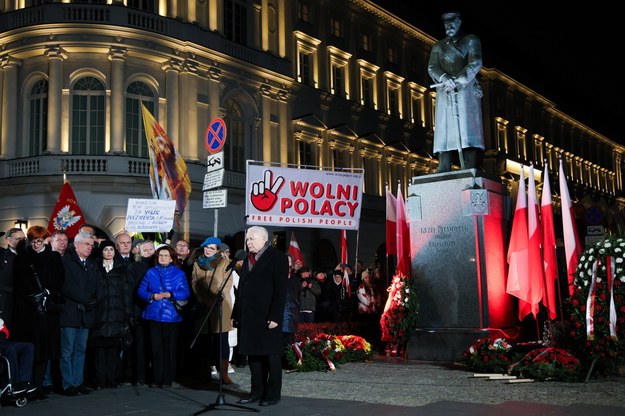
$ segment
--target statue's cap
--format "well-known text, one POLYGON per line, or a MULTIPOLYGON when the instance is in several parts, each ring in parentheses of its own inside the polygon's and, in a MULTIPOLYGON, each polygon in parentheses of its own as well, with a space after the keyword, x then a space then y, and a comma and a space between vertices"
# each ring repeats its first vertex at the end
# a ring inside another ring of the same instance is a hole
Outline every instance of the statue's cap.
POLYGON ((440 16, 443 21, 444 22, 452 20, 459 18, 461 18, 461 14, 458 12, 446 12, 448 13, 444 13, 440 16))

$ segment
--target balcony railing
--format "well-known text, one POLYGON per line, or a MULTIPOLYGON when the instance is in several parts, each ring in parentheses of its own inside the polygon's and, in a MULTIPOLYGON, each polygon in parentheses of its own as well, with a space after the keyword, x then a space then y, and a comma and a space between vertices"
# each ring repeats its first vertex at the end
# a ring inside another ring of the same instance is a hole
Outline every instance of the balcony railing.
MULTIPOLYGON (((100 176, 149 177, 149 160, 147 159, 118 155, 92 156, 50 155, 43 155, 38 157, 20 158, 0 161, 0 172, 3 178, 12 178, 42 176, 55 176, 64 174, 100 176)), ((206 171, 206 164, 194 161, 186 162, 188 172, 195 189, 201 189, 206 171)), ((225 171, 223 186, 230 188, 245 189, 245 173, 241 172, 225 171)))

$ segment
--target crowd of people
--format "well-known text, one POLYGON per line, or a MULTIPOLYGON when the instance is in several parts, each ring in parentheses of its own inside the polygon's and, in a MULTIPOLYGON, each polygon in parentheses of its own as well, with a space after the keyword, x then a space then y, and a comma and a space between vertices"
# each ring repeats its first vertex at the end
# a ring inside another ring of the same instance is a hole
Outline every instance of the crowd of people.
POLYGON ((357 262, 355 271, 348 264, 339 264, 331 271, 314 270, 271 246, 267 230, 262 227, 250 227, 246 234, 246 248, 231 256, 230 247, 215 236, 210 236, 194 250, 185 239, 157 244, 150 239, 134 238, 124 230, 112 240, 96 233, 97 228, 87 224, 82 226, 72 240, 64 230, 49 234, 46 228, 32 225, 26 232, 16 227, 6 231, 7 248, 0 248, 0 341, 0 353, 10 356, 18 369, 12 369, 19 391, 28 391, 30 400, 45 400, 52 392, 70 396, 90 394, 95 390, 118 388, 123 382, 165 389, 185 379, 202 382, 215 379, 225 384, 234 383, 229 375, 238 366, 250 365, 252 392, 240 402, 270 406, 279 402, 285 349, 293 342, 299 323, 361 321, 368 332, 365 336, 374 343, 379 340, 379 322, 387 286, 378 269, 363 270, 362 262, 357 262), (43 292, 46 301, 35 300, 43 292))

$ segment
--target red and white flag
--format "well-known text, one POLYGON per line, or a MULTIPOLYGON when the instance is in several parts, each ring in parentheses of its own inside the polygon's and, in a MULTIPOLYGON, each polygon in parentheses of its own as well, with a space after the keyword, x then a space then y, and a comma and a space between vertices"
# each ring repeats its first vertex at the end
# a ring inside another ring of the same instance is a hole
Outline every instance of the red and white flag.
POLYGON ((396 210, 397 220, 396 234, 397 238, 397 273, 407 277, 410 276, 411 265, 410 250, 410 242, 409 229, 405 209, 405 204, 401 189, 401 185, 398 183, 397 200, 397 206, 396 210))
POLYGON ((543 305, 547 308, 549 319, 555 319, 557 316, 557 298, 556 293, 557 265, 555 227, 554 221, 551 191, 548 166, 545 164, 541 202, 541 219, 543 235, 542 250, 543 248, 544 272, 545 281, 544 288, 543 305))
POLYGON ((291 238, 288 250, 288 254, 290 254, 293 258, 293 263, 298 260, 302 261, 302 265, 304 265, 304 261, 302 253, 296 240, 294 232, 292 232, 291 238))
POLYGON ((560 158, 559 169, 559 182, 561 198, 561 205, 565 254, 567 265, 567 278, 569 291, 569 295, 573 295, 574 286, 574 276, 582 250, 579 240, 575 219, 575 215, 573 209, 564 172, 563 162, 560 158))
POLYGON ((396 235, 397 229, 397 218, 396 214, 397 200, 392 194, 386 185, 386 255, 392 255, 397 254, 397 239, 396 235))
POLYGON ((69 238, 74 238, 78 232, 79 228, 85 223, 85 219, 82 213, 72 188, 69 181, 64 176, 64 182, 55 206, 51 214, 48 226, 48 232, 52 235, 55 231, 64 230, 67 234, 69 238))
POLYGON ((351 288, 349 276, 347 269, 346 267, 343 272, 343 279, 342 284, 345 286, 347 295, 349 298, 351 295, 351 288))
POLYGON ((346 230, 341 230, 341 263, 346 264, 348 263, 348 250, 347 245, 346 230))
MULTIPOLYGON (((528 230, 529 244, 528 248, 529 266, 529 279, 527 283, 525 300, 531 307, 524 316, 531 312, 536 317, 539 311, 539 305, 543 297, 544 276, 542 254, 541 255, 542 233, 542 226, 539 219, 539 210, 536 195, 536 190, 533 164, 529 169, 528 194, 528 230)), ((519 315, 521 315, 521 309, 519 315)))
POLYGON ((524 172, 524 167, 522 167, 521 172, 514 215, 510 241, 507 254, 508 270, 508 278, 506 292, 520 299, 519 314, 519 319, 522 320, 526 315, 521 316, 523 298, 526 294, 522 291, 529 279, 529 256, 528 251, 529 241, 527 219, 527 207, 524 172))

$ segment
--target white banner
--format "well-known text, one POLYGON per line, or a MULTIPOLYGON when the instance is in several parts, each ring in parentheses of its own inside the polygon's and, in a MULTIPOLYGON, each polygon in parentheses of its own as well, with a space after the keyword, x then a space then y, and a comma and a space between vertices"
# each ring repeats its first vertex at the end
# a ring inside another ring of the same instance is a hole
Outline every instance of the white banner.
POLYGON ((173 227, 176 204, 176 200, 140 199, 129 199, 128 203, 125 227, 126 230, 136 232, 169 232, 173 227))
POLYGON ((358 230, 362 201, 362 173, 274 167, 270 166, 254 165, 248 163, 246 185, 246 216, 248 225, 269 225, 285 227, 302 227, 358 230))

